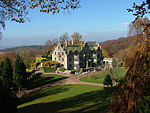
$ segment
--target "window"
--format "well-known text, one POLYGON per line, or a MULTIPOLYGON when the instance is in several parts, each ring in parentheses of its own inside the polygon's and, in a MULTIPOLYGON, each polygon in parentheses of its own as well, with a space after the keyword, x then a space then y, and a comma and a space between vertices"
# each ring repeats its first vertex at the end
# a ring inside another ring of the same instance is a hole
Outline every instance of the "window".
POLYGON ((56 51, 55 54, 56 56, 56 51))
POLYGON ((64 61, 64 58, 62 58, 62 61, 64 61))
POLYGON ((72 65, 70 63, 68 68, 71 69, 72 69, 72 65))
POLYGON ((72 61, 72 58, 69 58, 69 61, 72 61))
POLYGON ((62 52, 62 55, 64 55, 64 52, 62 52))
POLYGON ((57 48, 60 49, 60 47, 57 48))
POLYGON ((56 62, 56 58, 55 56, 55 60, 56 62))

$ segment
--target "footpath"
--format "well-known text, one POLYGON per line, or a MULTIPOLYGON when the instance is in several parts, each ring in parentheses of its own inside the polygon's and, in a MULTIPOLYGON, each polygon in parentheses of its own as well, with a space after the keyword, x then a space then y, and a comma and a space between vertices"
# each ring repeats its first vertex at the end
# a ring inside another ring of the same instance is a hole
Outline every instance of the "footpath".
POLYGON ((92 83, 88 82, 80 81, 81 78, 92 75, 97 73, 99 72, 93 72, 85 74, 72 75, 70 74, 56 73, 43 73, 42 71, 39 71, 35 72, 36 74, 40 73, 45 74, 52 74, 64 76, 69 78, 65 79, 52 83, 41 86, 33 89, 24 91, 17 94, 17 95, 19 98, 23 96, 24 95, 28 94, 32 92, 34 92, 47 88, 54 86, 62 85, 67 84, 83 84, 87 85, 100 86, 105 86, 102 84, 92 83))

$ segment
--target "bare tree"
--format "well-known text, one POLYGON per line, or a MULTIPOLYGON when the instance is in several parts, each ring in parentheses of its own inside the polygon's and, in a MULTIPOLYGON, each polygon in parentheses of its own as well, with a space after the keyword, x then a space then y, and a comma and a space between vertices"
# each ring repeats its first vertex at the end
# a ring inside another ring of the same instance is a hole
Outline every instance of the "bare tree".
POLYGON ((66 43, 65 42, 65 40, 69 40, 70 39, 68 33, 66 31, 61 37, 60 35, 59 42, 62 44, 66 43))
POLYGON ((51 40, 48 40, 47 42, 46 40, 45 47, 47 50, 51 49, 51 47, 53 44, 51 40))
POLYGON ((78 42, 82 40, 82 35, 80 33, 76 32, 74 32, 71 37, 72 37, 72 38, 74 42, 78 42))

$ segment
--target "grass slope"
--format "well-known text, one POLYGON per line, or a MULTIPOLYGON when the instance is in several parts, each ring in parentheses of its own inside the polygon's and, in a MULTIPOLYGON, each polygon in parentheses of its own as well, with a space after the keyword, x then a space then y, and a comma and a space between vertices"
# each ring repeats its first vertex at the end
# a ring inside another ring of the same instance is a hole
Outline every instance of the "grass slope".
POLYGON ((106 113, 108 112, 108 108, 110 104, 111 95, 113 90, 114 89, 105 89, 102 87, 93 86, 85 85, 59 85, 61 86, 56 86, 38 91, 24 96, 24 97, 21 98, 23 104, 19 105, 18 108, 18 113, 80 113, 84 112, 89 113, 106 113))
MULTIPOLYGON (((107 73, 109 73, 108 69, 107 71, 104 71, 90 76, 82 78, 79 80, 83 81, 95 83, 103 84, 104 79, 107 73)), ((114 77, 114 79, 118 79, 119 80, 125 77, 126 71, 125 69, 121 68, 119 69, 114 69, 112 70, 114 77)))
POLYGON ((68 77, 65 77, 57 75, 49 75, 45 74, 39 75, 41 74, 37 75, 39 74, 35 75, 28 81, 29 87, 29 89, 31 89, 45 85, 50 83, 55 82, 59 80, 61 80, 66 78, 68 77))

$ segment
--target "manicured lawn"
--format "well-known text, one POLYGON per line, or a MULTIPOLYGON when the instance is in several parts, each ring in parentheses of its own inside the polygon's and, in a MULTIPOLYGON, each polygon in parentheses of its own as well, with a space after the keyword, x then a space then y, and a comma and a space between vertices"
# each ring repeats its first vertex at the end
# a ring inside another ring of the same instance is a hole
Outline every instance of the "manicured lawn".
POLYGON ((39 75, 41 74, 37 75, 39 74, 35 75, 29 80, 28 79, 29 89, 30 89, 38 87, 44 85, 54 82, 59 81, 57 80, 61 80, 66 78, 68 77, 65 77, 57 75, 50 75, 44 74, 46 75, 43 74, 39 75))
POLYGON ((110 101, 113 89, 105 89, 102 87, 93 86, 85 85, 59 85, 61 86, 56 86, 38 91, 24 96, 24 97, 21 98, 22 102, 18 107, 19 108, 17 113, 80 113, 84 112, 89 113, 106 113, 108 112, 108 108, 110 104, 110 101))
MULTIPOLYGON (((100 72, 96 74, 86 77, 79 79, 82 81, 91 82, 96 83, 103 84, 104 79, 107 73, 109 73, 108 69, 107 71, 100 72)), ((119 69, 114 69, 112 70, 114 77, 114 79, 118 79, 119 80, 125 77, 126 71, 125 69, 121 68, 119 69)))

